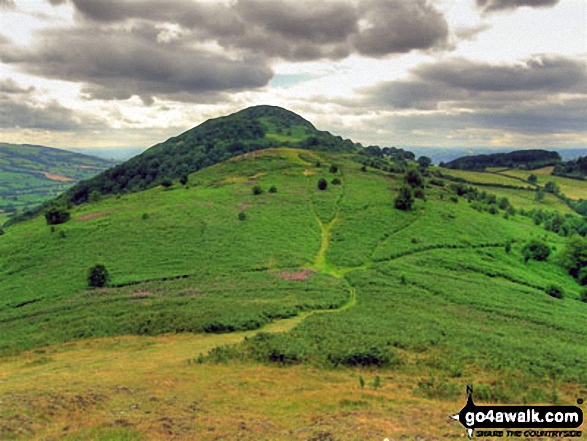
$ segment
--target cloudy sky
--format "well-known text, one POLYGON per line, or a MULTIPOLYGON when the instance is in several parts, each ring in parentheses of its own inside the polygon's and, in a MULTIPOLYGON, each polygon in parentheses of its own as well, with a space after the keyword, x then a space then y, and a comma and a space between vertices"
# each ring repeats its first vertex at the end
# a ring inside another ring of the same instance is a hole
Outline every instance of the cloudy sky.
POLYGON ((318 127, 367 145, 400 146, 587 147, 587 1, 581 0, 77 0, 0 0, 0 141, 39 144, 61 147, 149 146, 180 133, 212 117, 221 116, 254 104, 281 105, 304 116, 318 127))

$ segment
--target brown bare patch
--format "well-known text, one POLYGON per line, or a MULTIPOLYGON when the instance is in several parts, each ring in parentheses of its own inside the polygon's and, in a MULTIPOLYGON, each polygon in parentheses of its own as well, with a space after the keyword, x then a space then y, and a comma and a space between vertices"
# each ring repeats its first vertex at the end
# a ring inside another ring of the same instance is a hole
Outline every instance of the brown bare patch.
POLYGON ((246 185, 256 185, 259 183, 255 180, 248 180, 243 183, 246 185))
POLYGON ((296 272, 282 272, 277 274, 277 278, 278 277, 283 280, 300 281, 304 281, 308 279, 311 274, 315 273, 315 270, 309 269, 304 269, 304 270, 296 272))
POLYGON ((74 182, 75 180, 71 178, 63 176, 53 174, 46 172, 41 172, 46 178, 54 181, 65 182, 74 182))
POLYGON ((247 211, 251 206, 251 204, 247 203, 243 203, 239 205, 239 209, 242 211, 247 211))
POLYGON ((85 221, 93 219, 98 218, 104 217, 109 215, 113 213, 111 212, 95 212, 97 213, 93 213, 86 215, 82 216, 76 219, 79 221, 85 221))

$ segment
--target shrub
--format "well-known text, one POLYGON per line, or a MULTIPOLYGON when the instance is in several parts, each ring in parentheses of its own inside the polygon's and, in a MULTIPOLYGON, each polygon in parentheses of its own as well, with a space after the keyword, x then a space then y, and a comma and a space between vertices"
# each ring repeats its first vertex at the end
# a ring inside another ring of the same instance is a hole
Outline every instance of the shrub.
POLYGON ((328 184, 326 180, 327 179, 321 178, 318 182, 318 184, 317 185, 319 190, 326 190, 328 184))
POLYGON ((587 267, 583 267, 579 272, 577 279, 577 281, 580 285, 584 286, 587 285, 587 267))
POLYGON ((161 185, 165 188, 168 188, 172 186, 173 184, 172 180, 168 179, 169 178, 165 178, 161 181, 161 185))
POLYGON ((335 178, 331 181, 332 185, 341 185, 341 181, 340 178, 335 178))
POLYGON ((97 264, 89 270, 88 275, 88 285, 91 287, 104 287, 107 283, 109 279, 109 274, 105 266, 101 264, 97 264))
POLYGON ((420 187, 423 185, 423 180, 422 176, 418 170, 412 168, 407 171, 407 172, 405 176, 405 181, 409 186, 413 188, 420 187))
POLYGON ((252 189, 252 193, 255 195, 259 195, 263 193, 263 192, 262 188, 258 185, 255 185, 252 189))
POLYGON ((188 182, 188 177, 187 175, 183 175, 180 179, 179 182, 183 185, 185 186, 188 182))
POLYGON ((270 187, 269 192, 270 193, 272 194, 277 193, 277 187, 273 185, 273 186, 270 187))
POLYGON ((407 186, 402 186, 399 191, 399 195, 397 197, 394 204, 395 208, 400 210, 407 211, 411 210, 412 206, 414 202, 414 199, 411 188, 407 186))
POLYGON ((505 251, 508 255, 511 251, 511 247, 512 245, 511 241, 507 241, 509 242, 506 242, 505 247, 505 251))
POLYGON ((531 174, 528 178, 528 182, 529 182, 533 184, 535 184, 537 181, 537 177, 533 174, 531 174))
POLYGON ((45 214, 46 221, 48 225, 57 225, 65 223, 70 220, 70 213, 63 207, 53 207, 49 208, 45 214))
POLYGON ((151 216, 147 213, 143 213, 141 217, 142 220, 148 220, 150 217, 151 216))
POLYGON ((91 192, 89 196, 89 200, 91 203, 95 203, 100 201, 101 199, 101 194, 96 190, 95 190, 91 192))
POLYGON ((315 167, 319 168, 321 167, 321 163, 320 161, 316 161, 315 166, 315 167))
POLYGON ((246 219, 246 214, 244 212, 240 212, 238 215, 238 219, 241 221, 247 220, 246 219))
POLYGON ((361 171, 364 172, 368 171, 367 170, 367 166, 365 165, 364 165, 361 167, 361 171))
POLYGON ((3 229, 0 229, 0 236, 4 235, 5 233, 3 229))
POLYGON ((334 173, 333 174, 338 172, 338 168, 335 164, 331 165, 329 169, 330 173, 334 173))
POLYGON ((414 197, 420 199, 425 199, 425 195, 423 189, 420 187, 414 189, 414 197))
POLYGON ((580 294, 580 301, 587 303, 587 290, 583 290, 580 294))
POLYGON ((557 285, 551 284, 546 288, 545 292, 550 296, 554 298, 561 299, 564 297, 564 292, 563 288, 557 285))
POLYGON ((551 251, 549 246, 543 242, 538 240, 534 239, 525 244, 521 251, 521 252, 524 257, 525 263, 532 259, 538 261, 546 261, 549 256, 551 251))

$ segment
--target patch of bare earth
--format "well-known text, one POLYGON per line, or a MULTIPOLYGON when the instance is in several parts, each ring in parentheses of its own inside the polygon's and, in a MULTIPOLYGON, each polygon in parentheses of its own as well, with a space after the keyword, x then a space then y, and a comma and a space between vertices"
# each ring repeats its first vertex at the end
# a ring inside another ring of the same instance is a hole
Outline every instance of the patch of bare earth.
POLYGON ((77 218, 78 221, 85 221, 97 218, 105 217, 112 214, 112 212, 95 212, 97 213, 93 213, 86 215, 77 218))
POLYGON ((300 271, 294 272, 283 272, 277 273, 277 277, 283 280, 300 281, 304 281, 308 279, 311 274, 315 273, 315 270, 309 269, 305 269, 300 271))

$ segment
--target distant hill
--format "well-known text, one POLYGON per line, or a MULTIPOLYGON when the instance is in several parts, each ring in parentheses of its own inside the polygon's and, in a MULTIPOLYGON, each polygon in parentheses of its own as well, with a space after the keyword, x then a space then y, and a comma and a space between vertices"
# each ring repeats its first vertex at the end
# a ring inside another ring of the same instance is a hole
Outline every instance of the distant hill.
POLYGON ((123 193, 137 191, 153 187, 168 179, 172 180, 244 153, 278 146, 306 148, 312 150, 327 150, 333 152, 357 152, 359 145, 326 132, 317 130, 311 123, 293 112, 275 106, 256 106, 238 112, 231 115, 209 120, 186 132, 154 146, 137 156, 87 181, 80 183, 68 191, 67 196, 70 202, 77 204, 87 202, 90 194, 95 191, 101 194, 123 193))
POLYGON ((587 156, 584 156, 556 165, 553 171, 553 175, 568 177, 578 179, 585 179, 587 176, 587 156))
POLYGON ((58 195, 79 181, 89 178, 114 165, 113 162, 90 156, 58 149, 35 145, 24 145, 0 143, 0 223, 9 214, 28 209, 38 205, 45 201, 58 195))
POLYGON ((541 150, 519 150, 514 152, 466 156, 458 158, 443 165, 444 167, 452 169, 469 170, 482 171, 489 167, 500 167, 524 169, 531 170, 558 164, 562 161, 561 156, 556 152, 541 150))

